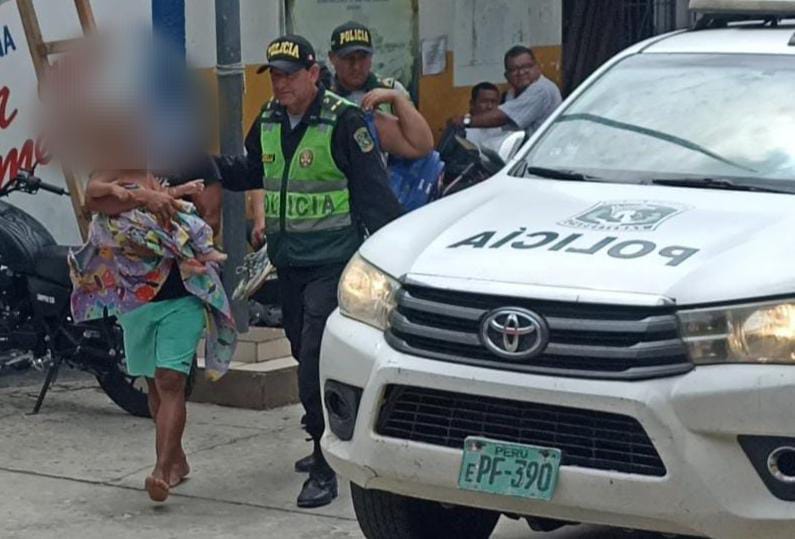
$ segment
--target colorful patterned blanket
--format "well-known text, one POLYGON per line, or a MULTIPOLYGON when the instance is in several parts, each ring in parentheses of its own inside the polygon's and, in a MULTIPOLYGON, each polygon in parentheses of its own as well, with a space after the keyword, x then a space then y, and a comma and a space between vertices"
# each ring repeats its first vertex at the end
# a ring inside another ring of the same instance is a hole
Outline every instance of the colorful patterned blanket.
POLYGON ((176 261, 187 291, 202 300, 207 308, 208 316, 205 359, 207 377, 213 380, 220 378, 227 370, 237 343, 237 331, 228 300, 215 265, 211 263, 205 264, 206 272, 197 271, 197 261, 190 243, 192 228, 204 224, 190 204, 186 203, 185 212, 179 212, 172 222, 171 232, 165 230, 150 212, 142 210, 133 210, 114 217, 97 214, 92 220, 87 243, 79 249, 70 253, 69 264, 73 287, 71 299, 72 312, 76 322, 124 314, 152 300, 156 296, 176 261))

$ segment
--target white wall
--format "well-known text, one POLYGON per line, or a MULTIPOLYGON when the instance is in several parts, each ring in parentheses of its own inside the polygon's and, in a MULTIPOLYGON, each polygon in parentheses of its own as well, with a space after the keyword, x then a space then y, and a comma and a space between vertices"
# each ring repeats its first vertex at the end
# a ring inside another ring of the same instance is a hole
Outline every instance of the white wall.
POLYGON ((419 40, 430 39, 441 36, 447 36, 447 46, 448 50, 453 50, 453 28, 454 0, 419 0, 419 40))
POLYGON ((501 81, 503 77, 502 55, 511 46, 520 43, 531 47, 561 45, 562 5, 560 0, 419 0, 419 28, 420 40, 447 36, 447 50, 454 52, 454 80, 456 86, 467 86, 483 80, 501 81))
MULTIPOLYGON (((265 49, 268 42, 280 35, 280 0, 240 0, 241 28, 241 56, 244 64, 259 64, 264 62, 265 49)), ((215 15, 215 0, 186 0, 186 44, 188 60, 196 67, 208 68, 216 66, 215 15)))
POLYGON ((214 0, 188 0, 185 7, 186 31, 186 52, 188 60, 192 65, 199 67, 214 67, 216 63, 215 28, 214 0))
POLYGON ((279 6, 284 0, 241 0, 240 4, 241 18, 241 49, 243 64, 260 64, 264 62, 266 45, 282 33, 280 18, 282 14, 279 6))
MULTIPOLYGON (((73 1, 54 0, 34 0, 34 4, 42 31, 43 38, 47 41, 77 37, 81 33, 78 16, 73 1)), ((151 25, 151 0, 91 0, 91 5, 98 28, 104 30, 111 29, 115 26, 127 26, 135 24, 151 25)))

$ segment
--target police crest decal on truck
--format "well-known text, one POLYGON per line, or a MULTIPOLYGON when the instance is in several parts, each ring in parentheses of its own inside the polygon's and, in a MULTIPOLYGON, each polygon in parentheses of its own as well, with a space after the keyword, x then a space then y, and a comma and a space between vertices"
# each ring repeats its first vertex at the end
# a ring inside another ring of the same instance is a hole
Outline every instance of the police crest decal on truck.
POLYGON ((557 224, 564 226, 597 230, 634 231, 653 231, 666 220, 688 209, 687 207, 668 203, 664 204, 646 201, 616 201, 614 202, 601 202, 585 211, 557 224))

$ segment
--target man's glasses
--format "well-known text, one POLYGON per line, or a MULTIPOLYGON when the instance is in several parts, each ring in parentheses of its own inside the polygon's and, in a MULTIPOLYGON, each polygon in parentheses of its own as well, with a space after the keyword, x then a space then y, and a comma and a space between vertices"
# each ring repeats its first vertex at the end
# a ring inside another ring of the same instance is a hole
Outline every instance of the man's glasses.
POLYGON ((524 64, 526 65, 515 66, 506 70, 507 75, 515 75, 521 73, 528 73, 533 70, 536 66, 536 64, 524 64))

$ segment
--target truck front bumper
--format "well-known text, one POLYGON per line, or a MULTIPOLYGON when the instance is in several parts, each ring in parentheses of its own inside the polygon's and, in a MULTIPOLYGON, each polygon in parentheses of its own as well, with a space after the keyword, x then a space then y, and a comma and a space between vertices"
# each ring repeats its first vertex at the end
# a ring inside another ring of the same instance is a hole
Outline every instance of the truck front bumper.
POLYGON ((729 539, 766 538, 795 538, 795 502, 779 499, 770 492, 738 441, 738 435, 795 437, 795 367, 767 365, 728 365, 701 367, 681 376, 641 381, 607 381, 532 375, 443 362, 407 355, 389 347, 381 332, 334 312, 328 321, 321 352, 321 388, 331 381, 362 389, 351 440, 343 440, 327 427, 323 440, 323 450, 334 470, 361 486, 429 500, 491 509, 507 513, 729 539), (621 414, 638 420, 665 465, 665 475, 656 476, 564 465, 560 468, 559 484, 552 500, 547 502, 461 490, 457 485, 462 449, 380 435, 377 426, 388 387, 407 386, 445 392, 621 414))

